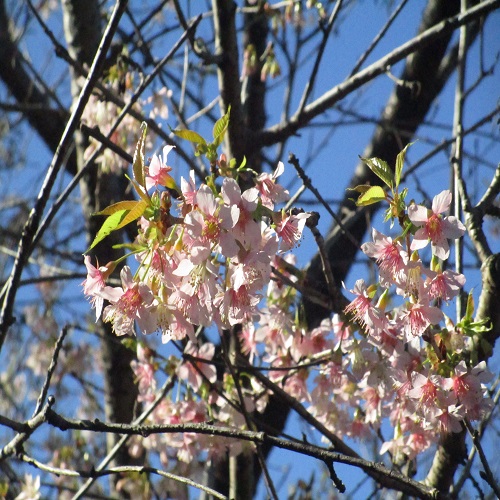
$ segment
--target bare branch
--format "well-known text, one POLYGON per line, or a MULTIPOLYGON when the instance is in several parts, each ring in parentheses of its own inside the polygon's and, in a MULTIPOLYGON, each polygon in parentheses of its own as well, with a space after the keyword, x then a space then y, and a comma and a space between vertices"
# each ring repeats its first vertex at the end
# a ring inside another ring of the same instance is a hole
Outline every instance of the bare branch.
POLYGON ((385 73, 387 69, 407 56, 426 46, 439 38, 449 34, 462 25, 469 23, 500 7, 500 0, 486 0, 464 12, 444 20, 416 36, 366 68, 360 71, 342 83, 334 87, 319 98, 305 107, 302 113, 296 112, 286 123, 277 125, 261 132, 254 139, 257 144, 264 146, 272 145, 283 141, 294 134, 301 128, 307 125, 311 120, 327 110, 347 95, 378 76, 385 73))

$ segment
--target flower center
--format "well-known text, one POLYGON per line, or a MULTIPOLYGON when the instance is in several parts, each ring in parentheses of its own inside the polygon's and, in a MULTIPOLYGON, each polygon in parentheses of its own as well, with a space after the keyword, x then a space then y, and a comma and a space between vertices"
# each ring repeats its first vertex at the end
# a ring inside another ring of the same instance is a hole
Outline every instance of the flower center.
POLYGON ((220 234, 220 220, 216 216, 212 215, 207 215, 205 218, 202 234, 203 237, 209 240, 214 240, 218 238, 220 234))
POLYGON ((427 231, 430 239, 434 241, 439 240, 441 236, 442 232, 442 220, 438 214, 431 215, 426 224, 427 231))

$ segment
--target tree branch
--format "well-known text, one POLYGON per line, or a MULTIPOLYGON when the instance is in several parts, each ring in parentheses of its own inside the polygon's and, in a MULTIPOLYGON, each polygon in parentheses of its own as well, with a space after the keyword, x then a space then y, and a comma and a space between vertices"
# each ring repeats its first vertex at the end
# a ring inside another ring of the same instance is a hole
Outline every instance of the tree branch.
MULTIPOLYGON (((311 120, 323 113, 346 96, 381 74, 385 74, 388 68, 411 54, 427 47, 433 42, 450 34, 459 27, 474 21, 498 8, 500 4, 500 0, 486 0, 464 12, 443 20, 430 27, 366 68, 360 71, 340 84, 334 87, 319 98, 305 107, 302 113, 297 112, 285 123, 274 126, 257 134, 252 140, 260 146, 269 146, 284 141, 308 124, 311 120)), ((400 79, 407 81, 404 77, 400 79)))

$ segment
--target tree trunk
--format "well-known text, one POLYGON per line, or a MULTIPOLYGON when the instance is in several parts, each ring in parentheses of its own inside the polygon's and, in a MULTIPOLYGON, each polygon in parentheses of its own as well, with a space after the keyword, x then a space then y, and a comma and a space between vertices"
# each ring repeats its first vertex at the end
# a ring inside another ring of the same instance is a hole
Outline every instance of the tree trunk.
MULTIPOLYGON (((96 332, 101 340, 101 358, 104 374, 106 420, 118 423, 129 423, 133 420, 137 391, 130 363, 134 358, 134 353, 123 345, 113 332, 110 323, 96 322, 96 332)), ((90 66, 98 47, 101 36, 100 9, 98 0, 66 0, 62 1, 65 34, 70 55, 81 64, 90 66)), ((127 182, 123 175, 104 172, 94 164, 80 182, 81 202, 85 220, 88 244, 92 242, 102 223, 102 219, 91 215, 111 204, 124 199, 127 182)), ((115 232, 94 248, 93 255, 99 264, 103 265, 120 257, 123 253, 111 247, 121 242, 119 232, 115 232)), ((81 133, 77 131, 75 138, 78 171, 84 166, 83 154, 88 143, 81 133)), ((114 461, 115 465, 128 465, 136 463, 129 455, 125 446, 116 455, 114 461)), ((78 79, 80 75, 72 71, 72 86, 73 100, 77 99, 81 88, 78 79)), ((115 445, 120 436, 113 434, 107 434, 108 452, 115 445)), ((120 477, 113 474, 110 479, 113 491, 120 477)))

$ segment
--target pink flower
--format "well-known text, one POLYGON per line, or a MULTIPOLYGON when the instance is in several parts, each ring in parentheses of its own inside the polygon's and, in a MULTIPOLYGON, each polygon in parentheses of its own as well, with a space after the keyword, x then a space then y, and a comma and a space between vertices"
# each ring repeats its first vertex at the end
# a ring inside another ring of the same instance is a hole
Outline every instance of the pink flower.
POLYGON ((429 301, 425 300, 415 303, 409 303, 407 311, 402 315, 401 320, 403 322, 405 335, 405 340, 410 341, 413 337, 422 336, 426 329, 431 325, 437 324, 444 319, 444 315, 440 309, 436 307, 427 305, 429 301))
POLYGON ((287 377, 284 386, 284 390, 290 395, 300 402, 312 402, 311 397, 309 391, 307 387, 306 382, 308 375, 307 370, 301 370, 294 374, 287 377))
POLYGON ((168 118, 168 107, 166 106, 165 99, 170 98, 172 94, 172 90, 167 90, 167 87, 163 87, 158 91, 153 91, 152 95, 144 102, 147 104, 152 103, 153 107, 148 116, 152 119, 156 119, 159 117, 165 120, 168 118))
POLYGON ((490 382, 493 377, 492 373, 488 369, 484 361, 481 362, 472 369, 468 369, 463 359, 454 369, 454 373, 450 378, 446 380, 445 386, 448 390, 452 390, 458 401, 463 405, 468 416, 473 419, 480 418, 474 415, 478 406, 484 405, 488 406, 488 401, 484 397, 484 383, 490 382))
POLYGON ((182 207, 184 213, 186 205, 190 206, 194 206, 197 191, 194 172, 192 169, 189 174, 189 180, 184 179, 184 177, 181 177, 181 191, 183 195, 184 201, 182 207))
POLYGON ((440 299, 448 301, 457 295, 463 287, 466 280, 464 275, 448 270, 435 272, 427 269, 428 278, 426 281, 425 286, 428 290, 429 297, 433 299, 440 299))
POLYGON ((115 268, 115 264, 111 262, 104 266, 97 268, 92 265, 91 262, 90 256, 86 255, 84 258, 84 262, 87 269, 87 278, 82 283, 85 295, 89 296, 92 307, 96 309, 96 323, 102 312, 104 299, 99 294, 106 286, 106 280, 115 268))
POLYGON ((231 325, 235 325, 250 320, 257 311, 257 306, 260 301, 260 296, 250 292, 247 286, 243 285, 238 288, 239 289, 229 288, 225 291, 222 301, 219 301, 221 317, 231 325))
POLYGON ((413 381, 413 388, 409 390, 407 394, 409 398, 415 399, 419 400, 419 404, 429 409, 438 403, 438 398, 442 390, 443 378, 437 375, 431 375, 427 377, 417 372, 413 381))
POLYGON ((113 329, 116 335, 134 335, 134 320, 137 321, 140 330, 145 334, 154 332, 157 328, 156 305, 157 305, 152 292, 148 286, 144 283, 134 281, 129 267, 125 265, 120 274, 122 282, 122 288, 115 288, 107 286, 98 294, 112 304, 106 307, 104 311, 104 321, 112 323, 113 329))
POLYGON ((240 334, 238 336, 240 341, 241 347, 241 352, 249 357, 249 362, 253 363, 254 358, 258 353, 257 346, 257 342, 255 334, 255 326, 253 322, 243 323, 240 334))
POLYGON ((308 213, 300 213, 296 215, 285 215, 284 210, 281 213, 281 220, 276 225, 276 232, 281 239, 280 250, 282 252, 289 250, 295 246, 300 240, 307 218, 311 215, 308 213))
POLYGON ((354 288, 350 292, 356 295, 356 298, 346 307, 344 311, 353 315, 353 319, 359 323, 365 330, 372 328, 382 328, 385 324, 383 313, 372 304, 372 300, 368 292, 367 288, 363 279, 360 279, 356 281, 354 288))
POLYGON ((431 241, 432 253, 442 260, 447 259, 449 255, 449 247, 447 239, 455 239, 461 237, 465 231, 464 225, 454 216, 442 217, 441 213, 447 211, 451 202, 452 196, 450 190, 445 190, 434 197, 432 204, 432 211, 429 212, 424 206, 413 204, 408 208, 408 215, 410 219, 415 226, 420 227, 417 231, 411 244, 411 250, 417 250, 423 248, 431 241))
POLYGON ((272 210, 275 204, 283 202, 289 199, 289 193, 280 185, 276 183, 276 178, 280 176, 284 171, 284 164, 280 161, 275 171, 272 175, 267 173, 263 173, 258 176, 255 182, 257 188, 261 195, 262 205, 272 210))
POLYGON ((159 304, 157 309, 158 317, 158 325, 162 332, 162 343, 166 344, 171 340, 182 340, 187 336, 193 340, 195 337, 193 324, 174 306, 164 302, 159 304))
MULTIPOLYGON (((192 360, 193 361, 187 361, 178 367, 177 372, 179 378, 186 381, 196 391, 198 391, 206 377, 210 383, 214 383, 217 378, 215 365, 203 362, 192 360)), ((193 342, 188 341, 184 350, 184 355, 187 355, 204 360, 209 361, 213 358, 215 351, 215 346, 210 343, 205 343, 199 348, 193 342)))
POLYGON ((157 155, 154 155, 147 170, 145 181, 147 191, 154 187, 162 186, 166 186, 172 178, 169 174, 172 168, 166 165, 167 157, 168 153, 172 150, 174 146, 164 146, 163 151, 163 159, 157 155))
POLYGON ((238 221, 239 215, 239 211, 238 207, 234 205, 230 207, 219 204, 211 189, 206 185, 202 185, 197 192, 195 196, 195 203, 196 209, 188 213, 185 218, 185 224, 190 234, 195 240, 199 240, 201 246, 219 244, 225 256, 232 256, 237 253, 238 248, 233 236, 229 231, 233 228, 238 221))
POLYGON ((386 236, 373 228, 372 233, 373 243, 369 242, 365 243, 361 246, 362 251, 369 257, 375 258, 380 270, 380 280, 383 286, 387 286, 391 282, 397 282, 401 281, 402 276, 408 263, 408 254, 403 249, 400 243, 393 241, 391 237, 386 236))
POLYGON ((133 360, 131 363, 132 370, 134 371, 135 377, 138 384, 139 396, 139 401, 147 401, 154 398, 154 393, 156 389, 155 369, 152 356, 150 355, 151 351, 140 344, 137 345, 137 361, 133 360))
POLYGON ((261 239, 261 230, 260 225, 253 217, 253 213, 256 209, 258 205, 258 197, 259 193, 256 188, 252 188, 245 190, 242 194, 240 187, 234 179, 224 178, 221 195, 226 207, 237 207, 239 211, 237 222, 231 231, 235 239, 247 250, 258 246, 261 239))

